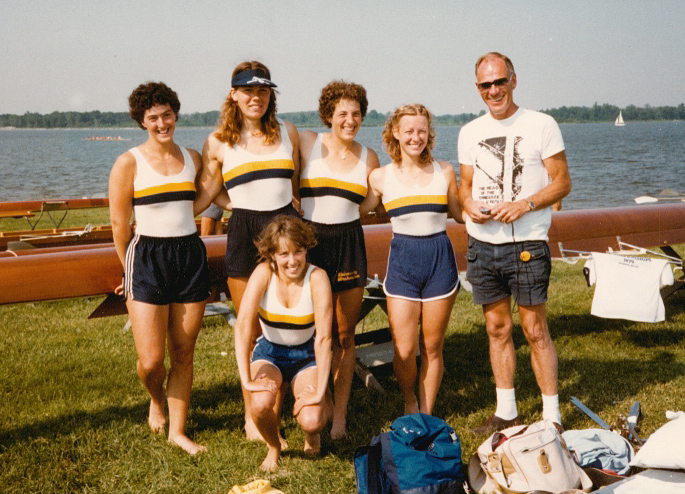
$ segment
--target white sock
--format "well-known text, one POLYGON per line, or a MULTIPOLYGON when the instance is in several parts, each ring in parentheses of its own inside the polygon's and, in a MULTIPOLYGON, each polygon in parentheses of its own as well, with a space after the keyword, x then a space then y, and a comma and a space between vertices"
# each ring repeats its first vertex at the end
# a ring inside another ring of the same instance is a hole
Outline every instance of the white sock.
POLYGON ((557 423, 561 425, 562 424, 560 411, 559 406, 559 401, 558 394, 556 395, 550 396, 542 394, 543 410, 542 416, 544 420, 550 420, 557 423))
POLYGON ((495 415, 500 418, 506 420, 511 420, 517 417, 518 415, 516 403, 515 390, 514 388, 508 389, 496 388, 497 404, 495 415))

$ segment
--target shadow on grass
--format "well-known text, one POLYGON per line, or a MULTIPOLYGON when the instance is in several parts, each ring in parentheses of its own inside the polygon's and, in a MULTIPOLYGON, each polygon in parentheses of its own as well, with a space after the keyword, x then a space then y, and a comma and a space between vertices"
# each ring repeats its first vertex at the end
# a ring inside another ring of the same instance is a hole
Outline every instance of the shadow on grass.
MULTIPOLYGON (((676 353, 668 350, 667 346, 678 346, 685 338, 685 329, 659 328, 640 329, 641 324, 614 320, 602 320, 590 315, 551 317, 549 323, 555 338, 589 336, 589 347, 598 347, 593 355, 581 359, 565 356, 564 344, 561 340, 556 344, 559 361, 560 388, 559 393, 562 406, 573 396, 584 397, 599 409, 636 394, 648 386, 667 383, 685 375, 685 364, 678 361, 676 353), (634 347, 629 351, 634 358, 622 358, 612 353, 611 347, 601 348, 602 341, 608 341, 618 346, 634 347), (665 347, 655 353, 654 348, 665 347), (651 350, 646 356, 642 350, 651 350)), ((490 408, 494 411, 496 396, 488 350, 488 341, 483 323, 475 325, 470 333, 453 333, 446 337, 444 349, 445 370, 434 414, 443 418, 453 414, 465 416, 490 408)), ((539 420, 542 408, 539 389, 532 369, 528 345, 519 325, 515 325, 513 338, 517 353, 516 374, 516 391, 518 403, 530 398, 536 404, 532 410, 521 410, 525 421, 539 420)))
POLYGON ((113 406, 94 412, 80 411, 55 417, 45 420, 38 421, 24 426, 10 429, 0 432, 0 444, 8 448, 15 444, 30 441, 34 439, 48 436, 67 435, 86 426, 92 429, 101 429, 109 427, 114 423, 137 422, 145 419, 149 403, 142 403, 137 405, 127 406, 113 406))
MULTIPOLYGON (((0 431, 0 445, 8 448, 15 444, 39 438, 70 434, 86 426, 91 429, 102 429, 111 428, 119 423, 145 424, 150 402, 146 400, 141 403, 129 406, 113 406, 91 412, 81 411, 57 416, 49 419, 37 421, 27 425, 0 431)), ((207 389, 193 388, 192 393, 188 421, 191 425, 186 429, 190 435, 207 430, 213 431, 237 428, 242 428, 243 421, 242 407, 239 412, 228 412, 227 402, 242 402, 241 386, 237 385, 217 385, 207 389)))

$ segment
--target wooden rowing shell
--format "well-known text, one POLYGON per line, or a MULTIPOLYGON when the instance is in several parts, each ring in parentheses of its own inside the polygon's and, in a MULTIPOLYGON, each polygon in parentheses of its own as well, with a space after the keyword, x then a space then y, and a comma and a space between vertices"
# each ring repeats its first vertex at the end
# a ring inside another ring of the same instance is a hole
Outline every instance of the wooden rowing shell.
MULTIPOLYGON (((77 246, 69 248, 36 249, 6 254, 0 258, 0 304, 4 304, 111 294, 121 282, 122 268, 112 243, 93 246, 77 246)), ((561 257, 561 248, 569 250, 606 252, 608 248, 619 250, 618 240, 641 247, 650 248, 685 243, 685 204, 657 204, 619 208, 562 211, 553 213, 549 244, 553 256, 561 257)), ((376 275, 382 280, 385 276, 389 248, 392 235, 390 224, 364 225, 368 264, 368 275, 372 278, 376 275)), ((207 249, 212 280, 216 283, 224 282, 224 258, 226 238, 222 236, 202 237, 207 249)), ((465 227, 450 220, 448 224, 448 234, 452 242, 460 269, 464 270, 466 266, 467 237, 465 227)))

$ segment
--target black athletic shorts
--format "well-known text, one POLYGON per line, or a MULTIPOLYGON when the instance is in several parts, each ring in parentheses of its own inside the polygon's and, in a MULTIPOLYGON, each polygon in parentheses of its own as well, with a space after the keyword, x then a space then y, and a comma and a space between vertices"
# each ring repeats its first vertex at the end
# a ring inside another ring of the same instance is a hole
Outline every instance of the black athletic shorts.
POLYGON ((124 284, 126 298, 156 305, 166 305, 172 303, 190 303, 205 301, 209 295, 209 274, 206 248, 197 233, 181 237, 153 237, 136 234, 127 246, 124 284))
POLYGON ((325 270, 329 278, 333 292, 338 292, 365 286, 367 281, 367 263, 363 229, 359 220, 347 223, 333 225, 309 222, 314 227, 317 237, 317 245, 309 251, 309 259, 312 264, 325 270))
POLYGON ((254 242, 265 227, 278 215, 299 216, 293 205, 289 204, 281 209, 270 211, 258 211, 234 208, 227 224, 227 241, 225 259, 226 273, 229 278, 249 277, 256 267, 258 254, 254 242))

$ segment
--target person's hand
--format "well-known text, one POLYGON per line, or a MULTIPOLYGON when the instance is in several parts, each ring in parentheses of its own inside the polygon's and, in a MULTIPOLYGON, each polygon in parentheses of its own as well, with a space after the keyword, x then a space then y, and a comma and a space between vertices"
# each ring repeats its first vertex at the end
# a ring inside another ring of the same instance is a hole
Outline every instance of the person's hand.
POLYGON ((513 202, 502 202, 495 205, 491 208, 492 219, 503 223, 508 224, 522 217, 529 209, 528 203, 524 200, 513 202))
POLYGON ((302 408, 306 406, 319 404, 321 402, 322 398, 318 396, 317 392, 315 387, 311 385, 307 385, 300 395, 296 399, 293 409, 293 415, 297 415, 302 408))
POLYGON ((124 296, 124 291, 123 280, 122 283, 114 289, 114 293, 117 295, 122 296, 124 296))
POLYGON ((269 392, 274 394, 277 392, 278 388, 275 382, 271 379, 264 376, 258 376, 257 378, 244 384, 244 388, 248 391, 253 392, 259 392, 264 391, 269 392))
POLYGON ((475 201, 469 201, 464 205, 463 209, 466 214, 470 218, 472 222, 479 224, 483 224, 493 218, 493 213, 490 206, 483 202, 473 200, 475 201))

